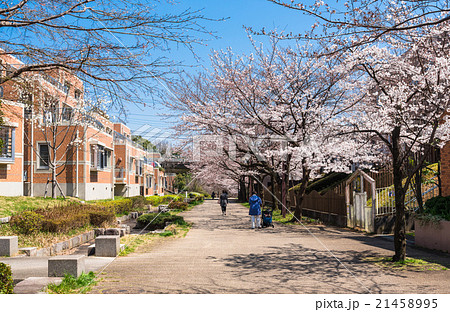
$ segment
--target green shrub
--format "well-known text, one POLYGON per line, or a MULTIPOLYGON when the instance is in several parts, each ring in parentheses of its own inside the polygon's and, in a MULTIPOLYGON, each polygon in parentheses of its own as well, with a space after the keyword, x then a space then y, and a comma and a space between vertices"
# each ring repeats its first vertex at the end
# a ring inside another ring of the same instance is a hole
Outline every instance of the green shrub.
POLYGON ((427 214, 440 217, 446 220, 450 221, 450 196, 445 197, 441 196, 436 196, 426 201, 424 209, 424 213, 427 214))
POLYGON ((195 192, 191 192, 188 194, 189 198, 194 199, 194 201, 195 201, 199 202, 204 200, 204 195, 200 193, 195 192))
POLYGON ((56 233, 62 233, 67 232, 71 230, 83 227, 90 224, 90 218, 89 213, 79 213, 74 215, 68 216, 62 216, 56 217, 49 219, 45 219, 43 223, 43 230, 46 231, 56 233))
POLYGON ((89 221, 92 226, 97 227, 106 227, 106 226, 114 224, 116 220, 115 215, 113 211, 104 211, 98 210, 100 211, 93 211, 89 213, 89 221))
POLYGON ((43 222, 43 216, 35 212, 29 211, 24 211, 20 213, 13 216, 10 221, 10 224, 14 231, 18 233, 27 235, 39 232, 42 228, 43 222))
POLYGON ((171 215, 170 213, 159 213, 161 214, 153 213, 145 214, 141 216, 137 219, 137 223, 135 228, 140 229, 147 228, 145 229, 150 230, 163 229, 168 223, 172 223, 180 225, 185 225, 186 223, 183 217, 175 215, 171 215))
POLYGON ((154 195, 156 196, 150 196, 146 197, 146 202, 149 204, 153 206, 158 206, 162 204, 168 204, 175 201, 180 202, 178 201, 183 201, 183 197, 178 195, 168 195, 160 196, 154 195))
POLYGON ((176 201, 172 201, 174 202, 169 203, 168 207, 169 209, 182 210, 186 210, 188 208, 188 204, 184 202, 176 201))
POLYGON ((149 204, 153 206, 157 206, 163 203, 163 197, 155 195, 154 196, 150 196, 146 197, 146 202, 149 204))
POLYGON ((128 198, 123 198, 125 199, 120 199, 104 202, 99 202, 98 201, 97 206, 104 208, 104 209, 113 211, 117 215, 126 215, 132 211, 133 203, 132 199, 128 198))
POLYGON ((146 198, 143 196, 132 196, 134 197, 130 197, 130 198, 132 202, 132 210, 134 211, 143 210, 147 204, 146 198))
POLYGON ((12 294, 13 292, 13 287, 14 289, 13 283, 11 267, 7 264, 0 262, 0 294, 12 294))

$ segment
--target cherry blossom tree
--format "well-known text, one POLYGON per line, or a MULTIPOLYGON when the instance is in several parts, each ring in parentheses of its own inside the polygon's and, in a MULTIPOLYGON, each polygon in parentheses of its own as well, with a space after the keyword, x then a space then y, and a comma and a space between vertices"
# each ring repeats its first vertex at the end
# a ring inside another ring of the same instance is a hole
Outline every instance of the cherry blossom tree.
POLYGON ((165 51, 170 50, 173 45, 186 47, 194 53, 194 46, 214 35, 202 25, 206 19, 200 10, 182 9, 177 12, 172 1, 147 0, 143 1, 115 0, 65 0, 61 1, 41 0, 14 0, 12 1, 0 1, 0 56, 11 55, 22 61, 22 64, 12 64, 0 63, 0 70, 7 74, 0 76, 0 84, 31 71, 35 72, 59 69, 70 70, 85 82, 86 89, 95 89, 99 92, 104 90, 110 93, 112 101, 120 108, 123 101, 135 101, 139 103, 146 103, 138 96, 143 93, 154 93, 158 86, 157 79, 174 70, 179 63, 161 55, 165 51), (170 8, 173 13, 168 13, 170 8))
POLYGON ((264 146, 256 156, 267 174, 276 172, 281 176, 282 202, 283 209, 289 207, 287 192, 290 175, 296 175, 303 181, 299 190, 295 218, 301 218, 301 202, 310 178, 331 170, 348 171, 352 160, 355 162, 361 149, 353 148, 355 141, 344 142, 342 137, 338 139, 334 136, 336 116, 343 113, 338 104, 348 90, 340 89, 338 83, 345 74, 331 70, 339 63, 327 58, 315 58, 307 57, 309 46, 297 46, 293 48, 279 48, 275 42, 267 49, 254 44, 254 53, 250 55, 236 56, 231 50, 216 52, 212 58, 212 72, 208 75, 202 75, 174 88, 174 92, 178 92, 177 98, 170 100, 172 106, 185 112, 185 128, 217 135, 238 135, 250 138, 254 142, 258 142, 259 147, 264 146), (276 164, 270 163, 275 158, 276 164))
POLYGON ((394 261, 404 260, 406 253, 405 218, 405 195, 415 174, 421 168, 429 150, 434 147, 440 147, 450 139, 449 121, 445 123, 444 115, 450 110, 448 96, 450 89, 449 71, 450 57, 449 26, 447 22, 425 30, 420 29, 410 36, 411 40, 410 45, 405 47, 402 40, 392 36, 382 44, 368 46, 348 52, 338 70, 351 73, 343 88, 350 88, 354 94, 353 99, 348 98, 341 104, 347 108, 349 113, 342 117, 341 129, 348 133, 360 133, 373 136, 385 146, 389 154, 394 176, 395 200, 395 212, 396 216, 394 236, 395 250, 394 261), (411 169, 410 160, 413 156, 416 160, 411 169))
POLYGON ((299 33, 280 34, 274 31, 268 32, 264 30, 260 33, 283 38, 316 40, 329 42, 321 53, 333 53, 384 40, 390 36, 403 37, 407 40, 411 31, 445 23, 450 20, 450 11, 449 2, 445 0, 420 1, 410 0, 403 1, 375 0, 338 0, 333 2, 318 0, 302 1, 267 0, 275 4, 300 13, 316 18, 316 23, 312 25, 311 31, 299 33))

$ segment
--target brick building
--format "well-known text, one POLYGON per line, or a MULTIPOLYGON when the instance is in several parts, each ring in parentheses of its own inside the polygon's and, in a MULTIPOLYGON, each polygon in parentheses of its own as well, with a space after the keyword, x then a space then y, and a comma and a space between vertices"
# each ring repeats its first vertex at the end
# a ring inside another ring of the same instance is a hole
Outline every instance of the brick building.
MULTIPOLYGON (((113 198, 115 194, 125 196, 163 194, 163 188, 153 188, 152 181, 153 175, 164 180, 164 174, 157 168, 148 165, 149 153, 143 150, 141 146, 131 141, 130 129, 121 124, 114 124, 98 110, 87 109, 84 98, 84 89, 82 81, 68 71, 62 70, 32 72, 20 81, 9 81, 1 85, 0 93, 1 109, 4 123, 0 127, 0 138, 3 142, 0 154, 0 196, 35 196, 52 195, 52 182, 55 174, 58 182, 55 190, 58 197, 62 192, 66 195, 88 200, 113 198)), ((23 65, 20 61, 7 55, 2 55, 0 68, 6 69, 23 65)))

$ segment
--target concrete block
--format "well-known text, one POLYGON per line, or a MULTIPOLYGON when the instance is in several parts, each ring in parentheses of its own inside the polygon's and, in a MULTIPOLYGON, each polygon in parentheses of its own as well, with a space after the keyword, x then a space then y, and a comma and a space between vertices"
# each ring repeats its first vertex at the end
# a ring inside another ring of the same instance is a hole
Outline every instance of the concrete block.
POLYGON ((122 237, 126 235, 126 228, 120 228, 120 237, 122 237))
POLYGON ((3 217, 5 218, 0 218, 0 224, 7 223, 9 223, 11 217, 3 217))
POLYGON ((103 235, 105 236, 100 236, 95 239, 95 255, 99 257, 115 257, 118 255, 120 248, 120 236, 118 235, 103 235))
POLYGON ((105 230, 107 229, 103 228, 98 228, 94 229, 94 231, 95 237, 103 235, 105 235, 105 230))
POLYGON ((7 256, 11 257, 16 255, 18 252, 18 237, 16 236, 0 236, 0 256, 7 256))
POLYGON ((36 257, 37 255, 37 247, 27 247, 23 248, 19 248, 19 252, 20 251, 24 252, 27 256, 32 257, 36 257))
POLYGON ((105 235, 120 235, 120 229, 118 228, 109 228, 105 230, 105 235))
POLYGON ((51 248, 49 247, 45 248, 44 248, 37 250, 37 252, 36 256, 39 257, 47 257, 51 255, 51 248))
POLYGON ((84 243, 94 239, 95 238, 94 231, 89 231, 89 232, 82 234, 82 242, 80 243, 84 243))
POLYGON ((52 257, 48 259, 48 277, 62 277, 66 274, 69 274, 75 277, 79 277, 83 271, 85 272, 85 255, 65 255, 63 256, 58 256, 52 257))
POLYGON ((78 236, 71 238, 70 241, 71 248, 76 247, 80 245, 82 240, 81 236, 78 236))

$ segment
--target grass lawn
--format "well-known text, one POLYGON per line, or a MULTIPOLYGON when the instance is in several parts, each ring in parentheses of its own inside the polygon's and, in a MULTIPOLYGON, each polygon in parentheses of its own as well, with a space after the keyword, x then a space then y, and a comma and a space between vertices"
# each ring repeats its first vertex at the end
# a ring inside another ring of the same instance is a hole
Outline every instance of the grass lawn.
POLYGON ((65 276, 62 281, 60 285, 52 284, 48 285, 46 291, 50 294, 84 294, 89 291, 92 287, 97 284, 96 277, 93 272, 85 273, 84 272, 77 278, 70 275, 65 276))
POLYGON ((393 262, 391 257, 367 257, 362 259, 362 260, 376 265, 385 269, 396 270, 421 271, 431 271, 448 270, 448 268, 444 266, 437 263, 431 262, 421 259, 412 258, 406 257, 405 261, 393 262))
POLYGON ((28 196, 10 197, 0 196, 0 217, 6 217, 25 210, 30 210, 40 208, 52 207, 56 205, 63 205, 79 200, 75 198, 67 197, 67 199, 61 198, 54 199, 50 197, 45 198, 41 197, 26 197, 28 196))

